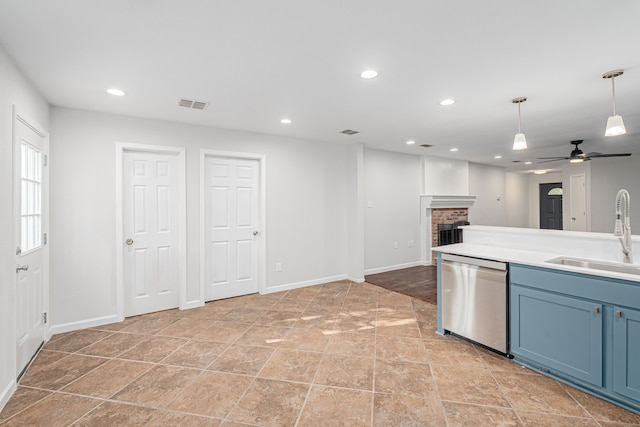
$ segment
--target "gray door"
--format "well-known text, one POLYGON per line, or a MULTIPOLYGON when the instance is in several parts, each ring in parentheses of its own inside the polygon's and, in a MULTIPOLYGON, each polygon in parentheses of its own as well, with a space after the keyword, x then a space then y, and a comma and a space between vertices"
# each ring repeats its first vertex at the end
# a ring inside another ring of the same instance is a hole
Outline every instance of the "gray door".
POLYGON ((563 229, 562 206, 562 183, 545 183, 539 184, 540 194, 540 229, 554 229, 561 230, 563 229))

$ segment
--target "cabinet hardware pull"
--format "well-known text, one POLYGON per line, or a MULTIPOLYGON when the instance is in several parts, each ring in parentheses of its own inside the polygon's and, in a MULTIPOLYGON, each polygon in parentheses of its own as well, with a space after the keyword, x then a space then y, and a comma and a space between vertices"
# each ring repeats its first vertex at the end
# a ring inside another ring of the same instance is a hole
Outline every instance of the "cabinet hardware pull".
POLYGON ((594 313, 597 314, 600 312, 600 309, 597 307, 594 308, 594 313))
POLYGON ((620 318, 622 317, 622 313, 621 311, 617 311, 616 313, 616 317, 620 318))

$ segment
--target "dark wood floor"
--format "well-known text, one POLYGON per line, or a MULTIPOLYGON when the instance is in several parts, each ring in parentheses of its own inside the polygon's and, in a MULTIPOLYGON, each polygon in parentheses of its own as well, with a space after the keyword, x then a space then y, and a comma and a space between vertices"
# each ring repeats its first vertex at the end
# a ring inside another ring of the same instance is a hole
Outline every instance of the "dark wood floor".
POLYGON ((435 266, 417 266, 409 268, 382 273, 374 274, 365 276, 366 282, 394 291, 414 297, 433 304, 437 304, 437 275, 435 266))

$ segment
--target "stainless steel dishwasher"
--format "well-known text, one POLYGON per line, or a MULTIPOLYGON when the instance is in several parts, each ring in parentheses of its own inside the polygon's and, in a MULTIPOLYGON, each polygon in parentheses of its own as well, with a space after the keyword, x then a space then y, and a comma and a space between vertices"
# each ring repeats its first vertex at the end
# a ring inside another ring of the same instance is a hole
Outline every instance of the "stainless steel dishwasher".
POLYGON ((441 313, 443 329, 507 354, 507 263, 442 253, 442 299, 441 313))

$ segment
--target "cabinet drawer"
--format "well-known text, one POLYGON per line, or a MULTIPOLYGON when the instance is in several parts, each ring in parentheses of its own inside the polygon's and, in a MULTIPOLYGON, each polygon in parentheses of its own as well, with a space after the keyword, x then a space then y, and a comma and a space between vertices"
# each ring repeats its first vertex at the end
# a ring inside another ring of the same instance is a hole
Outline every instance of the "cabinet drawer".
POLYGON ((536 290, 515 285, 510 287, 511 352, 517 356, 522 356, 540 364, 600 387, 603 383, 603 317, 602 304, 589 301, 536 290))

